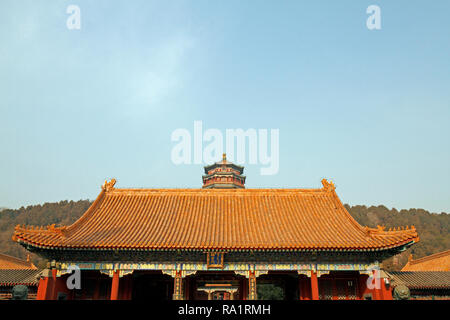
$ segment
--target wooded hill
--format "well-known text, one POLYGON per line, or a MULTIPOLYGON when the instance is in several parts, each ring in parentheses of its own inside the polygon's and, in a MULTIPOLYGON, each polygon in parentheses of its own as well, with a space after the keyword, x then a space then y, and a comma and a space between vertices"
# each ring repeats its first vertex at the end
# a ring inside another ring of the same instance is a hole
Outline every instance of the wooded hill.
MULTIPOLYGON (((359 205, 355 206, 344 205, 346 208, 359 223, 364 226, 375 227, 382 224, 385 228, 414 225, 419 233, 420 242, 394 259, 388 259, 383 264, 386 269, 393 270, 399 270, 407 261, 409 254, 413 254, 415 259, 449 249, 450 245, 450 215, 446 213, 437 214, 421 209, 398 210, 394 209, 389 209, 384 206, 374 206, 368 207, 359 205)), ((78 219, 88 208, 92 202, 88 200, 64 201, 56 203, 48 203, 20 208, 16 210, 8 209, 0 211, 0 252, 22 258, 26 258, 27 251, 19 245, 11 240, 14 228, 18 224, 41 226, 56 224, 56 226, 69 225, 78 219)), ((33 254, 32 259, 38 266, 45 267, 45 261, 33 254)))

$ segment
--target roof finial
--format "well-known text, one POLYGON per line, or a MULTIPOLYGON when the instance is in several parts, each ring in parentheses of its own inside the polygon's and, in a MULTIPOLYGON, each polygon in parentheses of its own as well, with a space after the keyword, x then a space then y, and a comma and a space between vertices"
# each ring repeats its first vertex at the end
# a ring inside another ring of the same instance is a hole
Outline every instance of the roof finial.
POLYGON ((335 186, 333 182, 330 180, 328 183, 327 179, 322 179, 322 182, 321 180, 323 187, 323 189, 327 191, 331 191, 335 190, 335 186))
POLYGON ((105 181, 103 185, 102 184, 102 189, 106 191, 109 191, 114 189, 114 186, 116 182, 116 180, 117 179, 113 178, 108 182, 106 179, 105 181))
POLYGON ((225 163, 226 159, 226 153, 223 153, 223 160, 225 163))

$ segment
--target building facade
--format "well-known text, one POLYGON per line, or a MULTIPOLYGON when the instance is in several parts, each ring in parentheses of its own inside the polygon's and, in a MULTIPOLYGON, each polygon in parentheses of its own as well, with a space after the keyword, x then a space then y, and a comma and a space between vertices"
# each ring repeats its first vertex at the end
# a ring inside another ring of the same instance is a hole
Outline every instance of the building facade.
POLYGON ((222 161, 205 168, 204 184, 202 189, 117 189, 114 179, 104 183, 97 198, 89 209, 73 225, 58 227, 53 225, 46 227, 17 226, 12 239, 50 261, 49 268, 40 280, 38 299, 200 299, 266 299, 274 288, 279 291, 283 299, 317 300, 322 299, 392 299, 388 277, 378 279, 380 261, 404 250, 420 239, 414 227, 387 231, 383 227, 371 228, 360 226, 347 211, 336 194, 334 184, 324 179, 320 189, 246 189, 243 168, 228 162, 225 156, 222 161), (66 283, 74 264, 81 270, 81 289, 68 289, 66 283))

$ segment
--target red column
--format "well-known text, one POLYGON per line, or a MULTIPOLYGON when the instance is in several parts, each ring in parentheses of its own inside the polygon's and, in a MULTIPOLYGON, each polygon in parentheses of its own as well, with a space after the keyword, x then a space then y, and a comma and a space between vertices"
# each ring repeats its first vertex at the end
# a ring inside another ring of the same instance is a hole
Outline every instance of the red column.
POLYGON ((311 273, 311 296, 312 300, 319 300, 319 296, 318 281, 317 274, 316 272, 312 270, 311 273))
POLYGON ((51 269, 51 275, 50 286, 49 290, 50 296, 47 296, 46 299, 51 300, 56 300, 56 283, 57 279, 56 278, 57 270, 55 269, 51 269))
POLYGON ((47 294, 48 293, 49 277, 41 277, 39 281, 37 294, 36 299, 37 300, 46 300, 47 294))
POLYGON ((113 273, 112 283, 111 290, 111 295, 110 299, 113 300, 118 300, 119 284, 119 270, 115 270, 113 273))

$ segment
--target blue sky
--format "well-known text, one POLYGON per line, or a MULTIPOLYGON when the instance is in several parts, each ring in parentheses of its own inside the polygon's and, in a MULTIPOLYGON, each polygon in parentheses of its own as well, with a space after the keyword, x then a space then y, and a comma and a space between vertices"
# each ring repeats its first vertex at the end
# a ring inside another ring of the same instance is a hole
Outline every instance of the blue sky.
POLYGON ((260 165, 246 165, 247 188, 320 187, 321 178, 333 179, 342 202, 403 208, 422 208, 436 212, 450 211, 450 40, 450 1, 193 1, 41 1, 2 0, 0 4, 0 206, 12 207, 63 200, 95 199, 105 178, 116 177, 117 187, 176 188, 201 188, 202 165, 174 165, 171 160, 171 133, 180 127, 193 131, 194 120, 202 120, 204 128, 280 129, 280 168, 277 175, 259 175, 260 165), (366 8, 373 3, 381 8, 381 30, 368 30, 366 8), (81 30, 68 30, 66 8, 73 3, 81 9, 81 30))

